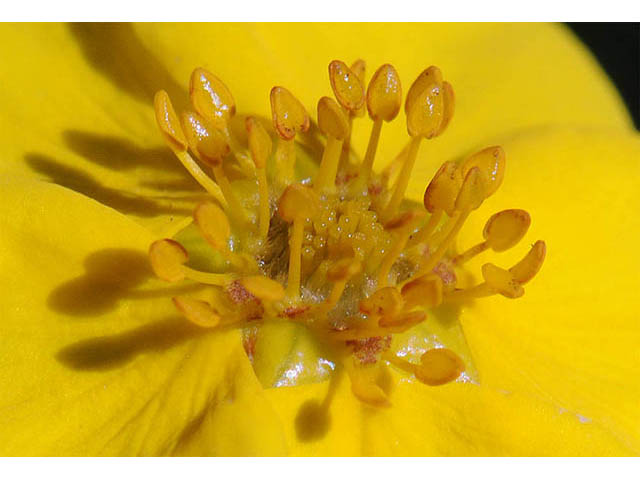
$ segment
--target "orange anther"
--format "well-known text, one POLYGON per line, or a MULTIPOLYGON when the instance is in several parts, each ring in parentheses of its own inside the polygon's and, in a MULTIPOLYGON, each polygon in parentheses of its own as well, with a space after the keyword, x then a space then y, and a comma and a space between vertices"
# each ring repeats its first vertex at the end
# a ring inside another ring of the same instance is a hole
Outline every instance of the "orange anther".
POLYGON ((390 406, 390 402, 384 390, 376 383, 375 372, 376 366, 366 366, 358 367, 350 366, 347 371, 350 377, 352 393, 361 401, 367 404, 377 407, 383 407, 390 406))
POLYGON ((231 93, 224 83, 217 77, 208 71, 202 68, 197 68, 192 73, 190 80, 190 96, 193 107, 198 113, 211 122, 218 128, 223 128, 229 120, 235 113, 235 102, 231 93))
POLYGON ((271 108, 274 127, 281 138, 287 140, 292 140, 295 136, 297 132, 306 132, 310 126, 310 119, 304 107, 297 98, 294 97, 286 88, 277 86, 271 90, 270 97, 271 108))
POLYGON ((219 166, 223 160, 230 152, 225 136, 203 117, 196 113, 192 112, 186 112, 182 114, 182 125, 190 148, 199 159, 211 166, 219 166))
POLYGON ((246 290, 259 299, 266 301, 277 301, 283 299, 285 295, 285 291, 282 285, 278 282, 262 275, 257 275, 241 278, 239 281, 246 290))
POLYGON ((271 138, 261 123, 254 117, 247 117, 245 124, 246 129, 248 133, 248 143, 252 158, 257 168, 265 168, 267 160, 271 154, 272 148, 272 142, 271 138))
POLYGON ((489 247, 497 252, 505 251, 518 243, 526 233, 530 225, 531 221, 530 215, 526 211, 518 209, 509 209, 497 213, 490 217, 485 226, 483 233, 489 247))
POLYGON ((444 106, 444 96, 442 93, 442 83, 432 83, 425 88, 415 99, 410 105, 407 114, 407 127, 409 135, 413 137, 421 137, 429 139, 435 137, 438 133, 443 120, 444 106))
POLYGON ((469 211, 477 209, 482 203, 486 197, 486 183, 485 178, 478 167, 474 167, 466 174, 455 203, 455 209, 462 211, 469 211))
POLYGON ((362 59, 358 59, 352 64, 350 68, 352 72, 356 75, 363 85, 365 85, 366 62, 362 59))
POLYGON ((341 106, 350 112, 354 113, 363 106, 365 97, 363 84, 356 74, 343 62, 338 60, 333 60, 329 65, 329 76, 332 88, 337 100, 341 106))
POLYGON ((282 219, 289 223, 293 222, 297 218, 308 218, 313 216, 320 209, 320 200, 313 190, 301 184, 297 183, 288 186, 280 197, 278 204, 278 213, 282 219))
MULTIPOLYGON (((366 63, 363 59, 358 59, 350 67, 353 73, 358 77, 361 82, 363 86, 366 85, 365 79, 366 67, 366 63)), ((362 107, 355 112, 355 116, 360 117, 364 115, 366 108, 365 104, 363 103, 362 107)))
POLYGON ((323 97, 319 100, 317 109, 318 125, 321 131, 325 134, 339 140, 344 140, 347 136, 349 132, 349 120, 342 109, 335 100, 328 97, 323 97))
POLYGON ((396 316, 401 312, 404 303, 401 295, 395 287, 385 287, 376 291, 370 296, 360 301, 359 306, 360 312, 366 315, 379 316, 396 316))
POLYGON ((508 298, 519 298, 524 294, 524 290, 521 285, 521 284, 509 270, 505 270, 490 263, 488 263, 482 266, 482 274, 486 284, 498 293, 508 298))
POLYGON ((443 102, 444 106, 442 121, 436 135, 437 136, 441 135, 445 130, 448 126, 450 122, 453 117, 455 110, 455 97, 454 93, 453 88, 450 83, 445 81, 442 85, 443 102))
POLYGON ((499 146, 492 146, 484 149, 472 155, 466 159, 461 168, 465 177, 472 167, 478 167, 484 175, 486 181, 487 197, 491 196, 499 187, 503 181, 506 163, 506 156, 504 150, 499 146))
POLYGON ((401 290, 401 295, 407 308, 413 308, 418 306, 426 308, 436 307, 442 303, 443 291, 443 286, 441 278, 435 275, 425 275, 409 282, 404 285, 401 290))
POLYGON ((443 81, 443 77, 439 68, 435 66, 430 66, 421 73, 412 84, 407 94, 405 101, 405 113, 408 113, 415 101, 426 88, 432 84, 441 84, 443 81))
POLYGON ((429 350, 422 355, 420 365, 417 365, 414 370, 415 375, 418 380, 430 386, 438 386, 448 383, 457 379, 464 370, 464 363, 460 357, 451 350, 444 348, 438 348, 429 350))
POLYGON ((370 116, 373 120, 380 118, 387 122, 392 121, 397 115, 400 109, 402 101, 402 95, 400 79, 398 74, 394 67, 388 63, 380 67, 374 74, 368 86, 366 97, 367 108, 370 116))
POLYGON ((166 142, 171 149, 177 152, 182 152, 187 150, 187 141, 169 97, 165 91, 161 90, 156 93, 154 99, 154 106, 157 123, 166 142))
POLYGON ((463 177, 461 172, 454 162, 448 161, 443 164, 434 176, 427 188, 424 195, 424 207, 431 213, 441 210, 445 211, 447 215, 452 216, 455 209, 456 200, 463 182, 463 177))
POLYGON ((208 243, 215 249, 221 251, 225 251, 229 250, 229 240, 231 233, 230 225, 226 215, 220 207, 210 202, 203 202, 196 206, 193 217, 203 236, 208 243))
POLYGON ((201 327, 210 328, 216 327, 222 319, 218 313, 208 302, 188 297, 181 296, 172 298, 174 304, 179 311, 191 322, 201 327))
POLYGON ((149 255, 152 268, 157 277, 168 282, 174 282, 179 281, 185 278, 185 274, 182 265, 188 261, 188 254, 185 248, 179 243, 171 239, 163 239, 153 242, 150 246, 149 251, 149 255))
POLYGON ((539 271, 544 261, 546 254, 546 245, 544 241, 537 241, 523 259, 509 270, 520 284, 525 284, 531 280, 539 271))

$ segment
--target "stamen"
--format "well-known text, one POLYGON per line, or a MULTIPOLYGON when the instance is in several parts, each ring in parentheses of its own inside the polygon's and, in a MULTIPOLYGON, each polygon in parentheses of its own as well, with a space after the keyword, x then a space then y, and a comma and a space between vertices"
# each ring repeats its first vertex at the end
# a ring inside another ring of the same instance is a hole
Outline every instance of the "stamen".
POLYGON ((499 188, 503 181, 506 164, 506 155, 501 146, 492 146, 484 149, 474 154, 465 160, 462 166, 462 175, 466 176, 469 171, 474 167, 478 167, 485 177, 486 191, 486 196, 489 197, 499 188))
POLYGON ((219 131, 204 118, 196 113, 187 112, 182 115, 182 123, 190 149, 202 161, 212 168, 217 182, 228 206, 229 215, 239 224, 243 224, 248 221, 244 209, 232 189, 223 167, 223 159, 231 152, 223 134, 219 131))
POLYGON ((460 265, 489 248, 496 252, 501 252, 509 249, 517 244, 525 235, 530 225, 531 221, 530 215, 526 211, 517 209, 509 209, 497 213, 490 217, 485 226, 483 233, 485 241, 478 244, 459 255, 454 258, 453 262, 460 265))
POLYGON ((440 277, 436 275, 429 274, 415 279, 405 284, 401 290, 401 296, 407 309, 418 307, 429 308, 437 307, 442 303, 443 295, 443 283, 440 277))
POLYGON ((349 130, 348 119, 338 104, 332 99, 328 97, 322 97, 318 103, 318 124, 320 129, 327 137, 327 143, 323 155, 319 169, 314 182, 314 190, 318 193, 332 193, 335 189, 335 180, 338 168, 342 144, 347 135, 349 130))
POLYGON ((445 102, 453 102, 452 91, 445 95, 442 91, 442 75, 437 67, 429 67, 412 84, 405 103, 405 109, 407 116, 407 127, 409 134, 412 138, 408 154, 403 164, 391 199, 382 216, 383 220, 388 219, 399 206, 404 197, 422 138, 431 139, 441 134, 453 115, 453 104, 445 106, 445 102))
POLYGON ((272 142, 270 137, 260 122, 253 117, 247 117, 245 125, 248 133, 248 142, 252 157, 255 164, 258 183, 259 199, 259 237, 264 240, 267 238, 270 222, 269 195, 268 185, 266 173, 266 164, 272 150, 272 142))
POLYGON ((351 382, 351 389, 353 394, 363 402, 376 407, 387 407, 391 405, 387 395, 378 383, 380 365, 356 365, 352 358, 345 361, 345 366, 351 382))
POLYGON ((354 258, 345 258, 336 262, 330 266, 327 272, 327 280, 334 283, 333 284, 332 290, 329 296, 325 301, 323 305, 323 311, 330 311, 338 302, 348 281, 354 276, 360 273, 362 269, 362 263, 354 258))
POLYGON ((296 133, 309 131, 310 123, 310 119, 304 107, 297 98, 292 95, 285 87, 275 87, 271 90, 270 97, 273 123, 279 138, 275 153, 276 167, 278 174, 276 178, 284 187, 294 180, 295 161, 295 156, 294 141, 296 133))
POLYGON ((236 108, 234 99, 230 91, 222 81, 210 72, 202 68, 196 68, 192 73, 190 80, 190 98, 195 111, 210 122, 218 130, 222 132, 234 155, 247 175, 251 175, 253 171, 253 166, 242 147, 231 133, 229 127, 229 122, 235 114, 236 108))
POLYGON ((393 355, 386 355, 383 357, 392 364, 409 373, 413 373, 419 381, 431 386, 437 386, 452 382, 457 379, 464 370, 464 363, 456 353, 446 348, 435 348, 427 351, 421 357, 421 363, 417 365, 393 355))
POLYGON ((365 194, 368 186, 382 127, 382 121, 390 122, 398 115, 402 101, 402 95, 400 79, 398 73, 392 65, 384 64, 378 69, 373 76, 367 89, 366 103, 370 118, 374 121, 366 153, 355 188, 357 193, 363 190, 365 194))
MULTIPOLYGON (((363 86, 366 85, 365 79, 366 69, 366 62, 362 59, 358 59, 352 64, 350 68, 353 73, 357 76, 363 86)), ((365 111, 365 104, 362 105, 355 114, 356 117, 360 117, 364 115, 365 111)))
POLYGON ((188 253, 181 244, 171 239, 162 239, 151 244, 149 251, 150 260, 152 268, 157 277, 168 282, 176 282, 185 278, 183 266, 188 260, 188 253))
POLYGON ((233 276, 229 274, 217 274, 197 271, 184 265, 188 260, 188 253, 181 244, 171 239, 162 239, 151 244, 149 251, 149 255, 152 268, 157 277, 168 282, 176 282, 187 278, 203 284, 222 286, 233 280, 233 276))
POLYGON ((300 294, 301 258, 301 250, 305 223, 307 218, 313 217, 319 208, 319 200, 316 194, 310 189, 300 184, 293 184, 288 186, 279 199, 278 208, 278 213, 281 218, 288 223, 293 224, 289 238, 289 266, 287 290, 286 289, 287 297, 293 300, 298 299, 300 294))
POLYGON ((278 282, 262 275, 256 275, 254 276, 244 277, 239 280, 243 287, 253 295, 263 301, 268 302, 272 302, 282 300, 285 295, 285 291, 281 284, 278 282))
POLYGON ((208 302, 188 297, 181 296, 172 298, 173 302, 177 309, 179 311, 191 322, 199 326, 207 328, 213 328, 219 325, 221 321, 221 317, 218 313, 208 302))
POLYGON ((223 211, 216 205, 210 202, 204 202, 197 205, 194 211, 193 217, 203 236, 208 243, 217 251, 218 251, 237 268, 243 269, 247 266, 244 260, 237 254, 231 251, 229 245, 231 234, 231 228, 227 218, 223 211))
POLYGON ((546 245, 544 241, 537 241, 531 248, 527 255, 517 264, 510 268, 510 271, 516 280, 522 284, 528 283, 539 271, 544 261, 546 254, 546 245))
POLYGON ((209 120, 218 129, 224 129, 235 112, 235 101, 230 91, 222 81, 210 72, 202 68, 196 68, 192 73, 190 80, 189 91, 192 104, 195 110, 203 117, 209 120))
POLYGON ((469 289, 458 290, 446 295, 446 300, 450 302, 454 301, 458 302, 491 295, 498 293, 508 298, 518 298, 524 294, 524 290, 522 286, 531 280, 537 273, 543 264, 546 253, 546 244, 542 241, 537 241, 523 259, 508 270, 506 270, 489 263, 482 266, 482 274, 485 282, 469 289))
POLYGON ((399 314, 402 310, 404 306, 403 298, 395 287, 385 287, 376 291, 370 296, 360 301, 359 306, 360 312, 373 318, 384 317, 393 317, 399 314))
POLYGON ((482 274, 486 284, 498 293, 508 298, 519 298, 524 294, 524 290, 513 274, 509 271, 496 266, 490 263, 488 263, 482 266, 482 274))
POLYGON ((164 139, 166 143, 187 170, 202 187, 217 200, 226 206, 226 202, 219 186, 208 176, 203 172, 187 151, 188 146, 186 138, 174 109, 168 95, 165 91, 162 90, 157 92, 154 98, 154 103, 156 120, 164 139))
POLYGON ((486 190, 484 178, 478 167, 474 167, 467 174, 455 202, 455 209, 458 213, 449 220, 452 226, 434 254, 430 257, 426 264, 422 266, 414 277, 422 276, 430 272, 442 258, 449 248, 469 215, 472 211, 478 208, 484 200, 486 190))
MULTIPOLYGON (((364 84, 360 76, 351 70, 345 63, 338 60, 334 60, 329 65, 329 75, 331 86, 337 101, 342 106, 346 113, 347 121, 347 132, 342 145, 341 160, 347 162, 349 157, 352 127, 353 118, 363 112, 365 95, 364 90, 364 84)), ((363 73, 364 75, 364 65, 362 65, 363 73)))
POLYGON ((364 87, 359 77, 343 62, 338 60, 333 60, 329 65, 329 75, 331 86, 338 102, 344 108, 351 113, 354 113, 363 106, 365 100, 364 87))
POLYGON ((455 212, 455 201, 462 185, 463 179, 461 172, 454 163, 449 161, 444 163, 436 173, 426 189, 424 196, 424 207, 432 214, 428 223, 413 236, 411 245, 422 243, 427 241, 438 225, 445 211, 451 218, 455 212))

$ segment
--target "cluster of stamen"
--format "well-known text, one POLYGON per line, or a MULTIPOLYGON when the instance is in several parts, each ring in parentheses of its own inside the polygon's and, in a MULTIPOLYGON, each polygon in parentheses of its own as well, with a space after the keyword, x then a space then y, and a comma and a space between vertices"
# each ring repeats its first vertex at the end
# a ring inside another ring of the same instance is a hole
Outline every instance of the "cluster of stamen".
POLYGON ((336 98, 322 97, 317 106, 317 125, 327 139, 316 175, 312 178, 296 178, 296 137, 308 131, 312 121, 303 106, 287 88, 275 86, 270 93, 272 123, 250 115, 245 118, 246 140, 237 139, 229 125, 236 113, 234 98, 223 82, 211 73, 198 67, 189 81, 192 110, 177 116, 165 91, 159 91, 155 98, 156 120, 168 146, 211 197, 195 207, 193 217, 179 223, 170 236, 152 243, 149 256, 156 276, 171 283, 187 279, 210 287, 207 298, 180 296, 173 299, 177 309, 190 321, 203 327, 235 326, 242 328, 283 320, 303 324, 325 343, 349 376, 354 394, 364 402, 380 406, 389 404, 389 392, 379 383, 380 368, 390 364, 428 385, 440 385, 457 379, 466 367, 458 355, 445 347, 427 350, 417 364, 389 352, 392 335, 406 331, 427 319, 428 310, 442 305, 497 294, 513 299, 524 294, 523 286, 539 271, 545 256, 545 242, 537 241, 521 261, 507 270, 487 262, 482 268, 483 282, 469 288, 458 288, 456 271, 472 258, 489 249, 499 253, 518 244, 531 224, 527 211, 506 209, 490 217, 483 232, 484 240, 460 253, 454 251, 454 243, 467 217, 498 189, 504 177, 505 153, 501 147, 489 147, 460 162, 445 161, 426 188, 423 206, 405 201, 404 196, 423 139, 435 139, 444 132, 454 115, 454 91, 437 67, 431 66, 420 74, 407 93, 404 106, 410 142, 380 176, 372 170, 384 122, 395 120, 403 104, 400 77, 393 66, 385 64, 374 73, 365 90, 365 65, 361 59, 350 67, 338 60, 329 64, 329 79, 336 98), (193 220, 210 247, 226 261, 224 272, 203 272, 187 266, 188 252, 173 237, 193 220), (354 163, 350 145, 353 121, 366 110, 373 123, 363 162, 354 163), (238 194, 227 172, 233 167, 255 182, 256 206, 238 194))

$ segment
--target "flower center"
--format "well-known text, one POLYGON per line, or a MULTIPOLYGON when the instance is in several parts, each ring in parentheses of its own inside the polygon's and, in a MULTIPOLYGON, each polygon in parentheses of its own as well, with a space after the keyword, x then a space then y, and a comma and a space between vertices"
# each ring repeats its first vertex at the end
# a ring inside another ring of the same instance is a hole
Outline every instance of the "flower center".
POLYGON ((393 65, 381 65, 364 89, 365 63, 359 60, 351 68, 339 60, 329 64, 329 79, 336 98, 322 97, 317 106, 317 125, 326 138, 319 166, 314 176, 300 179, 296 166, 297 155, 296 138, 309 134, 311 121, 303 105, 283 86, 271 90, 272 126, 251 115, 245 118, 246 140, 232 131, 229 124, 235 116, 235 101, 223 82, 205 69, 195 69, 189 85, 193 110, 177 116, 165 91, 158 92, 155 98, 156 119, 166 142, 189 172, 210 193, 210 199, 197 205, 192 216, 177 224, 167 236, 151 245, 149 255, 156 276, 171 283, 187 279, 207 286, 201 295, 174 297, 175 307, 190 321, 207 328, 244 327, 246 353, 253 355, 256 329, 271 323, 291 322, 304 326, 324 345, 336 369, 348 372, 353 392, 361 401, 378 406, 389 405, 389 390, 381 379, 385 368, 396 368, 431 386, 456 380, 466 368, 460 356, 448 348, 428 349, 416 364, 391 351, 392 336, 406 332, 427 320, 429 312, 438 307, 496 294, 515 299, 524 293, 523 285, 533 278, 544 261, 545 243, 537 241, 523 260, 507 270, 487 262, 482 268, 483 282, 467 289, 457 287, 458 273, 470 259, 489 249, 500 253, 519 243, 530 225, 530 216, 523 210, 504 210, 490 217, 485 226, 483 241, 463 252, 455 252, 455 240, 467 217, 499 188, 505 172, 505 153, 501 147, 489 147, 458 163, 445 161, 425 190, 423 206, 403 199, 422 140, 441 136, 454 115, 454 92, 437 67, 429 67, 416 79, 407 93, 404 106, 410 142, 380 175, 372 171, 383 124, 395 119, 402 105, 401 82, 393 65), (188 252, 174 237, 193 221, 219 261, 220 271, 213 273, 188 267, 188 252), (351 153, 350 142, 352 123, 366 110, 373 123, 366 153, 361 162, 351 153), (211 169, 213 179, 204 170, 211 169))

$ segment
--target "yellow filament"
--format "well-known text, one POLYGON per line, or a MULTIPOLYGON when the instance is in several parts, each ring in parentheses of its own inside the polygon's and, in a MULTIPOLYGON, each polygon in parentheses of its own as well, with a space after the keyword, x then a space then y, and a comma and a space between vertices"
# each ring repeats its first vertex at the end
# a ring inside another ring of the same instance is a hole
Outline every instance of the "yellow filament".
MULTIPOLYGON (((422 266, 416 274, 412 278, 412 279, 429 273, 439 262, 452 244, 461 228, 472 210, 465 210, 467 211, 460 212, 453 226, 432 256, 429 259, 426 264, 422 266)), ((454 221, 453 217, 450 221, 454 221)))
POLYGON ((437 210, 430 216, 429 220, 426 225, 419 229, 417 233, 412 236, 409 245, 411 246, 427 242, 432 234, 435 230, 439 223, 443 215, 443 210, 437 210))
POLYGON ((374 122, 372 128, 367 148, 363 162, 359 172, 359 176, 354 185, 352 193, 355 194, 366 193, 368 186, 379 141, 383 120, 380 116, 374 122))
POLYGON ((259 194, 259 235, 263 240, 267 238, 270 222, 269 194, 266 174, 266 170, 263 168, 257 168, 257 175, 259 194))
POLYGON ((324 307, 326 311, 330 310, 337 304, 343 293, 347 283, 348 279, 345 279, 336 281, 333 285, 332 290, 329 296, 324 303, 324 307))
POLYGON ((199 283, 210 285, 221 286, 226 285, 235 279, 234 275, 228 274, 223 274, 211 273, 199 271, 183 265, 182 268, 185 277, 190 279, 199 283))
POLYGON ((389 273, 394 263, 405 247, 411 233, 410 229, 404 229, 398 233, 398 234, 390 249, 384 257, 378 275, 378 287, 384 287, 389 285, 389 273))
POLYGON ((285 186, 291 183, 294 178, 294 174, 296 158, 296 154, 294 146, 294 139, 288 140, 279 137, 275 154, 275 162, 277 174, 276 179, 280 186, 285 186))
POLYGON ((466 251, 460 254, 453 258, 453 263, 457 265, 462 265, 479 254, 483 252, 489 248, 489 243, 486 241, 484 241, 470 248, 466 251))
POLYGON ((444 294, 444 302, 460 302, 467 301, 472 299, 494 295, 496 293, 494 289, 489 286, 486 282, 481 283, 481 284, 465 289, 454 290, 453 292, 444 294))
POLYGON ((332 136, 328 136, 327 143, 323 155, 317 176, 315 180, 314 190, 318 193, 328 193, 335 190, 335 183, 343 140, 339 140, 332 136))
POLYGON ((301 216, 297 216, 293 221, 292 231, 289 240, 289 247, 290 251, 289 262, 288 280, 286 294, 291 299, 295 299, 299 298, 300 292, 301 260, 301 251, 303 238, 305 219, 301 216))
POLYGON ((403 163, 402 168, 398 177, 392 197, 384 211, 381 217, 383 222, 392 217, 398 208, 404 197, 418 152, 422 137, 416 136, 411 139, 408 153, 403 163))
POLYGON ((179 221, 176 222, 168 226, 159 236, 163 238, 171 238, 173 237, 186 228, 193 222, 193 216, 188 216, 179 221))
POLYGON ((181 152, 175 152, 177 157, 183 165, 200 185, 219 202, 225 207, 227 206, 227 202, 219 185, 217 184, 207 175, 202 170, 189 154, 186 150, 181 152))
POLYGON ((233 154, 242 169, 247 176, 253 176, 255 169, 255 165, 243 147, 239 144, 238 140, 234 137, 229 128, 226 122, 223 125, 222 131, 233 154))
POLYGON ((213 167, 214 174, 222 193, 229 207, 227 210, 231 218, 233 218, 236 223, 242 225, 248 221, 246 213, 232 189, 228 179, 221 164, 213 167))

